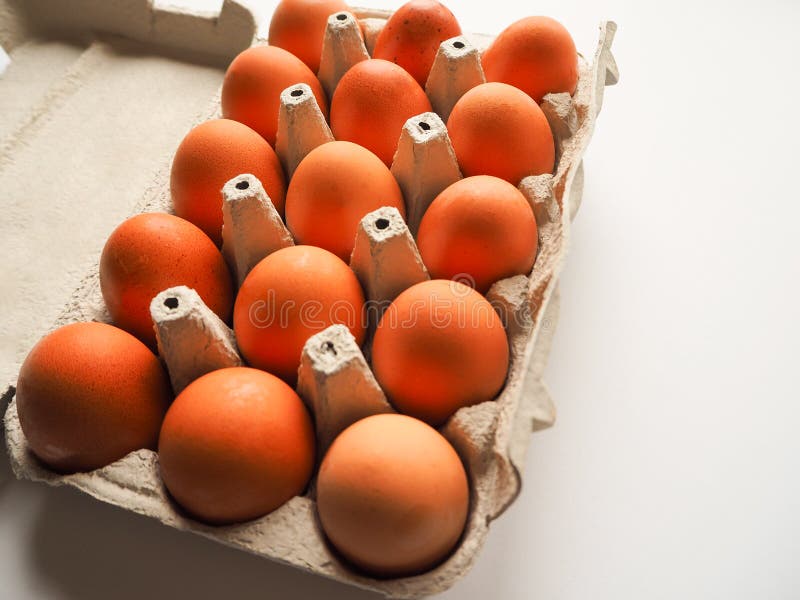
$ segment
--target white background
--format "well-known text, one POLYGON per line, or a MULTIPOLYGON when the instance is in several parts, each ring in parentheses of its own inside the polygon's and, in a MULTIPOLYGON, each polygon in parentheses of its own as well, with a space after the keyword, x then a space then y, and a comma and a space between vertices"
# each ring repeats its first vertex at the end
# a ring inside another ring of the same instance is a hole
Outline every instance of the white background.
MULTIPOLYGON (((561 317, 546 378, 559 409, 558 425, 533 437, 521 497, 495 525, 476 567, 443 598, 518 600, 791 599, 800 597, 800 228, 797 35, 800 7, 796 1, 607 1, 541 0, 535 3, 492 0, 479 10, 474 3, 449 2, 466 31, 496 32, 515 19, 531 13, 555 16, 572 31, 580 50, 591 54, 599 20, 612 17, 621 25, 614 47, 621 73, 620 85, 609 90, 586 161, 586 194, 573 230, 571 252, 562 280, 561 317)), ((368 594, 225 548, 66 491, 10 481, 5 463, 0 461, 0 599, 374 598, 368 594)), ((370 5, 392 7, 400 3, 374 1, 370 5)))

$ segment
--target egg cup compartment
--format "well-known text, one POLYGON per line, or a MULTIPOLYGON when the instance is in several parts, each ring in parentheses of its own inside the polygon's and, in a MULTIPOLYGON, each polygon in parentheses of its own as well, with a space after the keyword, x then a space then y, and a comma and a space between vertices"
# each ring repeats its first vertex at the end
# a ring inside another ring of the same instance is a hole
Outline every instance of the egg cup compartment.
MULTIPOLYGON (((312 488, 262 518, 231 526, 213 527, 188 518, 170 499, 159 476, 157 454, 141 449, 102 469, 62 476, 47 469, 29 452, 18 418, 15 400, 12 396, 4 418, 7 449, 16 477, 75 487, 100 500, 262 556, 396 598, 414 598, 444 591, 472 566, 492 523, 519 494, 524 456, 531 432, 552 425, 556 411, 542 377, 558 315, 558 278, 568 246, 570 221, 582 197, 582 159, 602 103, 604 85, 616 83, 617 73, 610 49, 616 27, 610 22, 601 24, 599 45, 590 64, 581 58, 579 86, 574 96, 552 95, 541 103, 555 136, 559 158, 555 174, 524 178, 519 187, 533 207, 539 231, 539 250, 533 272, 496 282, 486 295, 506 323, 511 360, 506 383, 498 399, 459 410, 439 431, 453 444, 466 466, 470 481, 471 503, 466 529, 457 548, 442 564, 420 575, 393 579, 374 579, 351 569, 331 551, 317 522, 312 488)), ((461 177, 441 117, 431 112, 410 119, 403 130, 392 169, 409 204, 409 227, 396 210, 385 208, 370 213, 361 222, 351 263, 369 299, 390 300, 403 288, 429 278, 412 236, 425 209, 437 193, 461 177)), ((297 388, 315 414, 321 451, 343 427, 364 415, 394 411, 376 382, 364 354, 345 327, 335 325, 309 338, 304 349, 297 388)), ((152 300, 160 350, 177 390, 206 369, 240 363, 230 329, 206 309, 190 289, 181 287, 167 290, 152 300), (197 339, 212 340, 196 353, 197 339)), ((224 252, 240 278, 261 256, 292 242, 257 180, 243 173, 224 187, 225 209, 224 252), (269 236, 255 236, 254 223, 271 231, 269 236)), ((283 94, 277 148, 285 169, 291 172, 305 154, 331 136, 309 89, 295 85, 283 94)), ((441 48, 428 87, 442 91, 436 106, 446 107, 465 87, 483 77, 477 56, 487 37, 469 36, 447 41, 464 45, 441 48)), ((54 326, 85 320, 110 321, 100 293, 98 268, 95 263, 54 326)), ((141 211, 171 211, 168 160, 149 187, 142 191, 141 211)), ((352 9, 364 28, 363 48, 370 51, 387 12, 352 9)), ((182 44, 207 21, 202 17, 183 14, 171 20, 175 43, 182 44)), ((354 60, 342 47, 354 43, 354 21, 336 18, 328 33, 341 35, 340 60, 354 60)), ((123 3, 133 23, 154 15, 148 1, 123 3)), ((247 24, 246 10, 235 1, 225 0, 223 14, 240 15, 239 24, 247 24)), ((197 122, 219 115, 218 96, 197 122)), ((333 82, 342 65, 322 58, 333 82)), ((109 8, 96 8, 98 28, 104 28, 109 8)), ((237 20, 222 20, 221 29, 237 20)))
POLYGON ((350 265, 361 283, 368 305, 368 339, 365 347, 369 347, 371 334, 385 308, 403 291, 413 285, 431 279, 422 260, 411 232, 397 209, 393 207, 384 207, 367 214, 360 222, 356 235, 354 249, 351 256, 350 265))
POLYGON ((159 356, 167 368, 173 391, 177 395, 190 383, 204 374, 217 369, 244 365, 238 350, 233 332, 202 300, 196 291, 185 286, 177 286, 163 291, 154 297, 150 305, 150 312, 154 325, 159 356))
POLYGON ((353 13, 343 11, 330 15, 324 36, 318 76, 329 99, 332 98, 335 89, 343 75, 356 63, 370 58, 357 17, 353 13))
POLYGON ((298 164, 311 150, 324 143, 334 139, 329 126, 323 115, 309 86, 304 83, 289 87, 282 92, 278 120, 278 129, 276 139, 276 150, 288 179, 293 175, 298 164))
POLYGON ((294 240, 260 182, 256 177, 250 174, 243 174, 229 180, 222 188, 222 209, 223 215, 222 238, 222 252, 236 280, 237 288, 241 285, 249 271, 263 258, 274 251, 294 245, 294 240))
POLYGON ((403 127, 391 168, 392 173, 399 184, 405 200, 408 226, 412 234, 416 236, 422 217, 435 197, 447 187, 462 178, 458 163, 448 135, 446 125, 438 114, 429 112, 410 118, 403 127))
POLYGON ((344 325, 336 324, 309 338, 304 346, 298 376, 297 392, 304 400, 314 416, 317 439, 317 451, 320 459, 338 434, 351 424, 367 416, 397 412, 390 404, 375 378, 363 354, 354 337, 344 325))

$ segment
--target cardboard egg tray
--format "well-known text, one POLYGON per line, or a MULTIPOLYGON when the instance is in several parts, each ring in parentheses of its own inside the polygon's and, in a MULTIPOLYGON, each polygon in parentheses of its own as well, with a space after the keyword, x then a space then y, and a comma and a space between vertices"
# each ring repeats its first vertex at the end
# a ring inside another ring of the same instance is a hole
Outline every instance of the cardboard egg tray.
MULTIPOLYGON (((558 163, 555 174, 525 178, 519 186, 534 208, 540 236, 539 252, 532 274, 498 281, 486 295, 506 322, 512 359, 506 385, 497 399, 460 410, 440 429, 462 457, 470 478, 471 504, 467 526, 459 545, 443 563, 426 573, 399 579, 373 579, 346 566, 326 543, 315 514, 314 487, 263 518, 232 526, 212 527, 187 518, 168 495, 160 479, 156 452, 141 449, 100 470, 63 476, 46 469, 29 451, 18 418, 13 386, 6 392, 5 438, 15 476, 56 485, 71 485, 98 499, 264 557, 397 598, 412 598, 438 593, 448 588, 473 565, 493 520, 519 495, 524 454, 532 431, 553 425, 556 411, 542 377, 558 315, 558 277, 567 251, 571 219, 580 204, 583 185, 582 159, 602 104, 604 86, 616 83, 617 69, 610 51, 616 25, 603 22, 594 56, 580 61, 580 80, 576 95, 552 94, 541 103, 556 138, 558 163)), ((30 113, 19 108, 19 126, 8 136, 0 129, 0 180, 4 193, 19 193, 14 159, 38 143, 47 126, 72 117, 55 114, 92 83, 91 71, 114 65, 103 58, 104 45, 140 44, 160 56, 191 55, 195 64, 223 65, 249 44, 259 42, 255 17, 235 0, 226 0, 219 15, 202 15, 154 9, 149 0, 125 0, 111 4, 100 0, 0 0, 0 44, 11 49, 33 36, 63 35, 91 36, 89 65, 72 65, 63 82, 30 113)), ((361 280, 368 298, 392 298, 407 286, 428 277, 412 238, 423 212, 435 195, 460 176, 444 125, 436 114, 428 113, 408 120, 392 168, 408 204, 408 226, 393 209, 379 209, 362 220, 351 265, 361 280)), ((393 410, 370 373, 366 358, 343 327, 334 326, 309 339, 303 354, 298 389, 314 414, 321 448, 326 447, 337 432, 361 416, 393 410)), ((170 290, 186 309, 184 321, 195 321, 194 330, 216 339, 215 353, 204 367, 183 359, 192 343, 186 325, 176 326, 165 313, 158 324, 159 342, 175 387, 181 389, 196 371, 212 364, 238 364, 235 342, 224 324, 210 322, 202 304, 188 288, 170 290)), ((350 17, 330 20, 319 78, 330 93, 348 65, 368 52, 389 13, 354 8, 350 17), (354 34, 353 14, 364 24, 364 41, 354 34)), ((427 90, 435 110, 445 118, 458 96, 484 78, 478 56, 491 37, 466 35, 440 50, 427 90)), ((331 137, 309 94, 284 94, 277 150, 288 175, 309 150, 331 137)), ((219 99, 210 93, 210 104, 197 114, 183 115, 187 125, 163 146, 172 148, 150 182, 133 181, 135 201, 110 212, 113 226, 131 211, 171 211, 169 188, 170 156, 189 126, 220 115, 219 99)), ((51 329, 75 321, 109 321, 99 288, 98 255, 51 329)), ((246 233, 225 237, 224 249, 240 278, 254 260, 246 233)), ((235 187, 226 186, 226 225, 262 192, 253 177, 247 193, 237 195, 235 187)), ((79 177, 53 159, 52 179, 79 177)), ((291 244, 273 221, 271 245, 291 244)), ((13 365, 14 378, 25 352, 20 352, 13 365)), ((92 178, 103 172, 84 165, 92 178)), ((156 97, 149 96, 150 107, 158 107, 156 97)), ((168 65, 157 74, 169 75, 168 65)))

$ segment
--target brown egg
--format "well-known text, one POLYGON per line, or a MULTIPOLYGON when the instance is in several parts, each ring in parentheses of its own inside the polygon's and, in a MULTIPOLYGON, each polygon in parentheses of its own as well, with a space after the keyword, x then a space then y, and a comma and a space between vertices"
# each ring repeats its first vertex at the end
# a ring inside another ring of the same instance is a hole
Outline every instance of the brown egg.
POLYGON ((365 334, 363 311, 364 297, 359 282, 350 267, 335 255, 323 249, 311 246, 292 246, 274 252, 259 262, 247 276, 240 289, 234 306, 234 328, 239 348, 243 356, 251 366, 271 372, 293 385, 296 381, 303 346, 309 337, 333 324, 346 325, 359 344, 363 342, 365 334))
POLYGON ((336 139, 354 142, 375 153, 387 166, 391 165, 403 126, 409 118, 432 110, 428 99, 420 85, 402 68, 386 60, 372 59, 359 62, 347 71, 340 81, 333 95, 330 118, 333 135, 336 139))
POLYGON ((377 38, 373 54, 374 58, 387 60, 398 64, 411 74, 424 89, 426 82, 440 44, 444 41, 461 34, 461 28, 452 12, 436 0, 411 0, 395 11, 384 26, 377 38))
POLYGON ((568 31, 557 21, 549 17, 533 16, 517 21, 500 33, 482 56, 482 65, 488 82, 502 82, 517 87, 527 94, 539 104, 546 94, 565 92, 574 95, 578 80, 578 57, 574 42, 568 31))
POLYGON ((300 397, 284 382, 269 373, 244 367, 234 367, 213 371, 194 381, 178 395, 165 417, 158 444, 160 472, 166 487, 178 503, 197 519, 215 524, 233 523, 257 518, 274 510, 304 490, 311 476, 315 458, 315 440, 312 422, 300 397))
POLYGON ((328 18, 334 13, 348 10, 346 3, 341 0, 281 0, 276 7, 271 19, 269 30, 269 44, 289 51, 305 63, 313 73, 317 73, 319 69, 323 40, 328 18))
POLYGON ((492 175, 506 180, 515 185, 526 176, 553 173, 555 157, 555 149, 553 136, 546 117, 537 104, 527 95, 514 87, 501 83, 488 83, 474 87, 462 96, 455 105, 448 120, 447 127, 461 169, 465 176, 480 175, 492 175))
POLYGON ((222 116, 244 123, 256 131, 273 146, 275 145, 281 92, 288 87, 300 83, 309 85, 323 114, 327 117, 328 111, 326 96, 319 81, 311 70, 298 58, 282 48, 271 46, 257 46, 246 49, 231 62, 224 78, 221 95, 222 116))
POLYGON ((471 287, 454 281, 434 280, 414 285, 396 297, 381 319, 375 334, 372 350, 372 366, 376 378, 394 406, 401 412, 423 420, 438 427, 460 408, 494 399, 503 387, 509 363, 509 349, 505 330, 499 317, 489 302, 471 287))
POLYGON ((356 566, 378 577, 397 577, 411 575, 428 570, 442 561, 456 546, 466 523, 469 503, 468 479, 458 455, 441 434, 421 421, 398 414, 380 414, 357 421, 336 438, 322 462, 317 482, 317 506, 321 524, 329 540, 342 556, 356 566))
POLYGON ((494 281, 520 274, 529 274, 535 261, 538 245, 537 224, 530 204, 518 189, 504 180, 490 176, 473 176, 461 180, 449 186, 435 198, 423 216, 418 233, 417 243, 424 262, 433 278, 464 280, 471 277, 478 292, 485 293, 494 281))
POLYGON ((129 218, 115 229, 106 242, 100 261, 100 285, 104 300, 114 323, 137 337, 152 348, 156 347, 155 334, 149 308, 152 298, 169 287, 185 285, 196 290, 205 303, 223 320, 229 321, 234 295, 230 273, 221 253, 210 239, 199 229, 186 220, 165 213, 145 213, 129 218))
POLYGON ((155 449, 160 427, 171 398, 169 381, 157 357, 143 344, 130 334, 110 325, 93 322, 65 325, 42 338, 30 352, 20 370, 16 389, 17 407, 21 426, 31 451, 52 469, 62 472, 87 471, 103 467, 138 449, 155 449))
POLYGON ((289 185, 286 203, 286 223, 298 243, 318 246, 330 251, 349 263, 359 222, 367 213, 385 206, 397 208, 404 217, 405 212, 402 194, 394 177, 384 163, 370 151, 353 143, 341 141, 323 144, 309 153, 299 164, 289 185))
POLYGON ((172 165, 170 187, 175 213, 200 227, 217 245, 221 245, 222 215, 222 188, 228 180, 238 175, 246 173, 255 175, 260 181, 279 213, 283 215, 286 183, 279 160, 271 146, 257 133, 243 124, 228 119, 218 119, 202 123, 190 131, 181 143, 175 155, 172 165))

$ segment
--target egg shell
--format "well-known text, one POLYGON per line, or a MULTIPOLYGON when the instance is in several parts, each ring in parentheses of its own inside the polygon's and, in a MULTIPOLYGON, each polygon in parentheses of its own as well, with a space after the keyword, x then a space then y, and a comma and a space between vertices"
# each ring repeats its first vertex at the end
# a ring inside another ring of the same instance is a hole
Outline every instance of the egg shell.
POLYGON ((547 93, 575 93, 578 80, 578 55, 573 39, 561 23, 549 17, 531 16, 515 22, 499 34, 483 54, 482 63, 487 81, 508 83, 525 92, 539 104, 547 93))
POLYGON ((506 180, 516 186, 525 176, 552 173, 555 161, 555 148, 553 136, 546 117, 538 105, 527 95, 516 88, 502 83, 487 83, 475 87, 464 94, 454 106, 447 123, 451 141, 464 176, 481 175, 492 175, 506 180))
POLYGON ((16 388, 17 408, 21 425, 33 453, 51 468, 61 472, 88 471, 105 466, 138 449, 155 449, 162 420, 172 397, 168 378, 157 357, 141 342, 127 332, 107 324, 92 322, 82 322, 63 326, 42 338, 29 353, 20 370, 16 388))
POLYGON ((364 298, 360 285, 353 271, 337 256, 321 248, 300 245, 277 250, 259 262, 249 274, 240 288, 234 307, 234 329, 241 353, 249 365, 275 374, 291 384, 295 385, 303 347, 308 338, 333 324, 340 323, 348 327, 360 346, 364 341, 365 329, 363 312, 364 298))
POLYGON ((506 181, 495 177, 482 175, 465 178, 451 185, 435 198, 422 218, 417 240, 420 253, 433 278, 446 279, 467 275, 473 279, 475 289, 484 294, 495 281, 516 275, 530 273, 535 260, 538 246, 537 226, 533 211, 525 196, 515 187, 506 181))
POLYGON ((384 313, 377 327, 372 348, 372 365, 376 378, 397 410, 438 427, 460 408, 495 399, 502 388, 509 367, 509 348, 505 330, 499 317, 487 300, 472 288, 456 281, 434 280, 416 284, 399 295, 384 313))
POLYGON ((270 23, 268 36, 269 44, 286 50, 297 57, 306 64, 314 74, 319 70, 323 39, 327 23, 328 17, 334 13, 347 10, 347 4, 341 0, 281 0, 273 12, 270 23))
POLYGON ((330 120, 332 132, 337 140, 351 141, 365 147, 377 155, 387 166, 391 165, 403 126, 410 117, 432 110, 430 103, 422 88, 405 70, 393 63, 378 58, 358 62, 340 80, 332 99, 330 120))
POLYGON ((383 414, 365 418, 350 426, 336 438, 322 462, 317 482, 317 505, 321 524, 332 545, 350 562, 371 574, 381 577, 407 576, 430 569, 446 557, 459 540, 465 525, 469 504, 468 479, 458 455, 441 434, 421 421, 403 415, 383 414))
POLYGON ((420 86, 424 87, 428 78, 435 57, 441 43, 450 38, 461 35, 461 28, 452 12, 436 0, 411 0, 397 9, 387 21, 377 39, 373 53, 374 58, 389 60, 401 66, 416 79, 420 86))
POLYGON ((202 123, 191 130, 183 140, 177 150, 171 167, 170 188, 175 214, 190 221, 199 227, 219 246, 222 242, 221 232, 223 220, 221 190, 225 183, 233 177, 246 173, 256 176, 262 184, 279 213, 283 216, 286 184, 279 160, 272 147, 257 133, 245 125, 229 119, 216 119, 202 123))
POLYGON ((311 151, 299 164, 289 185, 286 202, 286 223, 298 243, 318 246, 332 252, 345 261, 350 260, 359 223, 365 215, 381 207, 395 207, 404 217, 405 211, 403 199, 398 183, 384 163, 373 153, 359 145, 344 140, 324 144, 311 151))
POLYGON ((100 285, 104 301, 114 323, 137 337, 152 348, 156 348, 156 338, 150 312, 150 303, 155 296, 167 288, 184 285, 195 290, 210 309, 224 321, 229 323, 234 295, 231 276, 221 253, 205 233, 186 220, 164 213, 143 213, 129 218, 116 228, 109 237, 102 252, 100 262, 100 285))
POLYGON ((223 116, 245 124, 260 134, 274 147, 277 135, 281 92, 288 87, 301 83, 307 84, 311 89, 323 114, 327 116, 328 112, 327 98, 317 77, 302 61, 288 51, 272 46, 255 46, 242 51, 231 63, 226 72, 221 91, 221 104, 223 116))
POLYGON ((221 524, 250 520, 271 512, 304 490, 312 474, 315 452, 315 443, 312 422, 300 397, 284 382, 269 373, 245 367, 233 367, 214 371, 196 380, 178 395, 166 415, 158 443, 160 471, 166 487, 178 503, 194 517, 210 523, 221 524))

